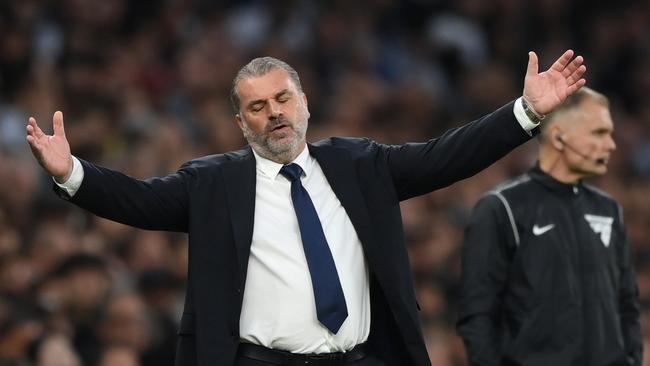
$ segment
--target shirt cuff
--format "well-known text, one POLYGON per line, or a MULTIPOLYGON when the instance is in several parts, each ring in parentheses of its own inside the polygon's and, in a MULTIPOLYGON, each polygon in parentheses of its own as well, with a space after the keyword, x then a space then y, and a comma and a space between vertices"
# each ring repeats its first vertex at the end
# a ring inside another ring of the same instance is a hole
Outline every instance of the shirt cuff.
POLYGON ((525 131, 528 135, 532 136, 532 130, 539 126, 539 124, 532 121, 526 114, 523 107, 522 102, 522 97, 519 97, 514 104, 513 110, 515 117, 521 126, 525 131))
POLYGON ((80 162, 76 157, 72 156, 73 162, 73 169, 71 174, 67 181, 63 183, 59 183, 53 178, 55 184, 65 191, 70 197, 74 196, 78 190, 83 180, 84 176, 84 170, 80 162))

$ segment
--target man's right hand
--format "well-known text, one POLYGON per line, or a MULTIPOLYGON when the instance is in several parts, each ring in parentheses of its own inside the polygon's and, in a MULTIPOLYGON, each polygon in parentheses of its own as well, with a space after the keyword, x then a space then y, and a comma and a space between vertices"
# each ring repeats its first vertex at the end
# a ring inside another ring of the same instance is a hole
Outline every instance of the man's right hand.
POLYGON ((65 135, 63 119, 63 115, 61 111, 56 111, 53 116, 53 135, 47 135, 42 131, 33 117, 29 118, 28 123, 26 127, 27 133, 26 139, 29 144, 33 154, 39 163, 57 182, 62 183, 66 182, 72 173, 73 163, 70 147, 65 135))

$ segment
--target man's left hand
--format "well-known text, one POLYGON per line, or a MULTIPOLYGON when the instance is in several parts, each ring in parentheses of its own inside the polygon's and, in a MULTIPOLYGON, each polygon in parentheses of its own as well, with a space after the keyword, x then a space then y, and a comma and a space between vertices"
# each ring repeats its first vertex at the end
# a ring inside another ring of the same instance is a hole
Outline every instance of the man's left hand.
POLYGON ((538 58, 534 51, 529 52, 529 59, 524 84, 523 96, 536 113, 542 115, 549 113, 565 101, 567 97, 585 85, 586 81, 583 77, 587 67, 583 64, 584 59, 581 55, 574 58, 574 51, 568 49, 561 57, 557 59, 549 69, 538 74, 538 58))

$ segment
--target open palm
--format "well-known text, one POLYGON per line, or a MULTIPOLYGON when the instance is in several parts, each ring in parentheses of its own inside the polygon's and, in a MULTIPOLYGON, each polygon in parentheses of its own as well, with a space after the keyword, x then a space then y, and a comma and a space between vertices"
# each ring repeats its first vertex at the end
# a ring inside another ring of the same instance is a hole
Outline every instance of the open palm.
POLYGON ((581 55, 573 58, 574 54, 573 50, 568 50, 559 58, 558 58, 548 70, 538 74, 538 60, 537 55, 533 52, 529 52, 529 61, 524 83, 524 89, 523 96, 538 114, 547 114, 564 102, 567 97, 585 85, 586 81, 582 77, 587 69, 583 64, 583 59, 581 55))
POLYGON ((26 138, 29 144, 33 154, 42 167, 59 182, 63 182, 68 179, 72 171, 72 160, 70 147, 65 135, 62 112, 56 111, 53 117, 53 135, 48 135, 43 132, 36 122, 35 118, 30 117, 26 128, 27 132, 26 138))

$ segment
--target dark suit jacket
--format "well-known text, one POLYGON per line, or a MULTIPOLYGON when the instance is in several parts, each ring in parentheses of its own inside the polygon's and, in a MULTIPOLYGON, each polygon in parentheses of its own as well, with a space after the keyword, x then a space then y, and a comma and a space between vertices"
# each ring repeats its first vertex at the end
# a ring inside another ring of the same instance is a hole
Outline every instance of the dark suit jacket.
MULTIPOLYGON (((143 229, 189 232, 189 272, 185 306, 179 331, 176 366, 233 365, 239 341, 239 320, 254 222, 256 163, 250 147, 239 151, 203 157, 184 164, 175 174, 143 181, 82 161, 85 176, 81 187, 70 201, 100 216, 143 229)), ((371 273, 371 329, 368 343, 370 350, 388 365, 430 365, 419 323, 416 301, 404 239, 399 202, 444 187, 478 172, 530 138, 514 118, 512 102, 493 113, 427 142, 390 146, 359 138, 331 138, 309 145, 310 152, 320 164, 330 184, 349 216, 361 241, 371 273)))

